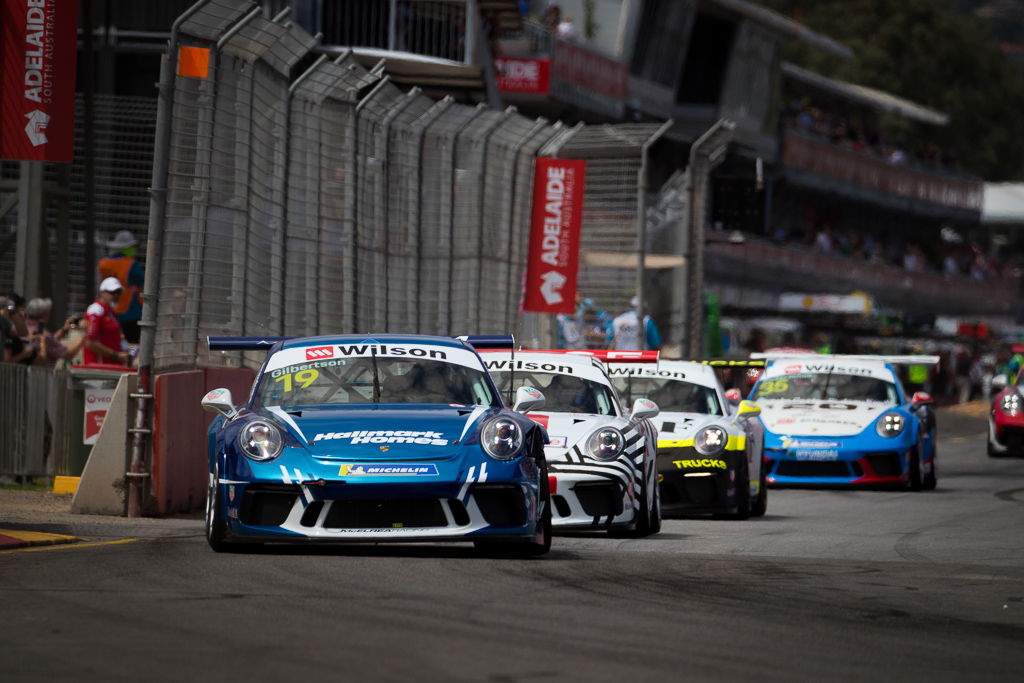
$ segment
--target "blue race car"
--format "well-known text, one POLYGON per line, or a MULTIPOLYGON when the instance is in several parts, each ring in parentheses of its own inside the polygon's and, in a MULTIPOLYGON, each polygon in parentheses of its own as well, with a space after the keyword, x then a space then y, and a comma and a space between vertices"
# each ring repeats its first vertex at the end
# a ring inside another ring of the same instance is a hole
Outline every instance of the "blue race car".
POLYGON ((796 485, 900 485, 915 490, 935 488, 937 481, 935 419, 930 395, 920 391, 908 399, 892 363, 935 363, 935 357, 813 356, 772 358, 749 396, 762 409, 760 418, 765 428, 765 464, 768 484, 791 486, 796 485))
POLYGON ((547 553, 551 542, 551 514, 543 428, 521 414, 544 404, 541 392, 524 387, 517 392, 515 409, 507 408, 472 344, 472 337, 462 339, 408 335, 342 336, 283 339, 209 338, 210 349, 269 349, 246 403, 237 409, 228 389, 213 389, 202 399, 203 408, 220 413, 209 429, 209 481, 205 534, 214 551, 245 549, 266 542, 472 541, 485 550, 519 557, 547 553))

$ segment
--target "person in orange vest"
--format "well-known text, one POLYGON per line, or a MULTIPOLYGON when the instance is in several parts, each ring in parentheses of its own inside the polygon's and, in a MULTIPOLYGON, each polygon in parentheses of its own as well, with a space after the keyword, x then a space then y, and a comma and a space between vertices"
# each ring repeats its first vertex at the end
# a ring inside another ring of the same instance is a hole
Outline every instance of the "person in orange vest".
POLYGON ((129 230, 117 231, 113 239, 106 244, 113 254, 100 261, 98 267, 99 281, 114 277, 123 285, 123 289, 113 308, 126 340, 134 345, 139 342, 140 331, 139 322, 142 316, 142 301, 141 292, 144 285, 144 269, 136 259, 136 238, 129 230))

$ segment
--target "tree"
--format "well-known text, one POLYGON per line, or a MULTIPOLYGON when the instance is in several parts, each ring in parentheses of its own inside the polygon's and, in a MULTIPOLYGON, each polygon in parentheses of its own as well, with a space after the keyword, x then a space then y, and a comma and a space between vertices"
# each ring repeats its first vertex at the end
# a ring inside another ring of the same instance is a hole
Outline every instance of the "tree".
POLYGON ((913 147, 921 147, 930 142, 956 153, 964 170, 990 181, 1024 179, 1024 116, 1024 72, 1013 66, 1001 52, 990 23, 972 15, 955 12, 948 0, 762 0, 762 4, 796 19, 813 30, 837 40, 853 50, 853 60, 842 60, 795 41, 786 46, 784 58, 823 75, 876 88, 948 114, 951 122, 943 127, 917 123, 893 115, 881 118, 886 134, 904 139, 913 147))

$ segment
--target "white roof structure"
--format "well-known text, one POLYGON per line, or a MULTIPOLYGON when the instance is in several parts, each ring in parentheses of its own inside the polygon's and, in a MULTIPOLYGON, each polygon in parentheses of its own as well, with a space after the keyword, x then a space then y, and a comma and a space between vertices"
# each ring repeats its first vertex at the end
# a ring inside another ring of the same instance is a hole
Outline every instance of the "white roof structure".
POLYGON ((985 183, 981 223, 986 224, 1024 224, 1024 183, 985 183))

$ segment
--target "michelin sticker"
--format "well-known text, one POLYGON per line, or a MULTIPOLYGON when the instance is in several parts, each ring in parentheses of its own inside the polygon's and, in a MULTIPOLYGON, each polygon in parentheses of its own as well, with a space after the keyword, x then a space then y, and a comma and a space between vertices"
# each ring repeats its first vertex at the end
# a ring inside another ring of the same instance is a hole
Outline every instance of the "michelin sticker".
POLYGON ((342 464, 338 476, 438 476, 438 470, 435 464, 394 463, 386 464, 362 463, 342 464))

